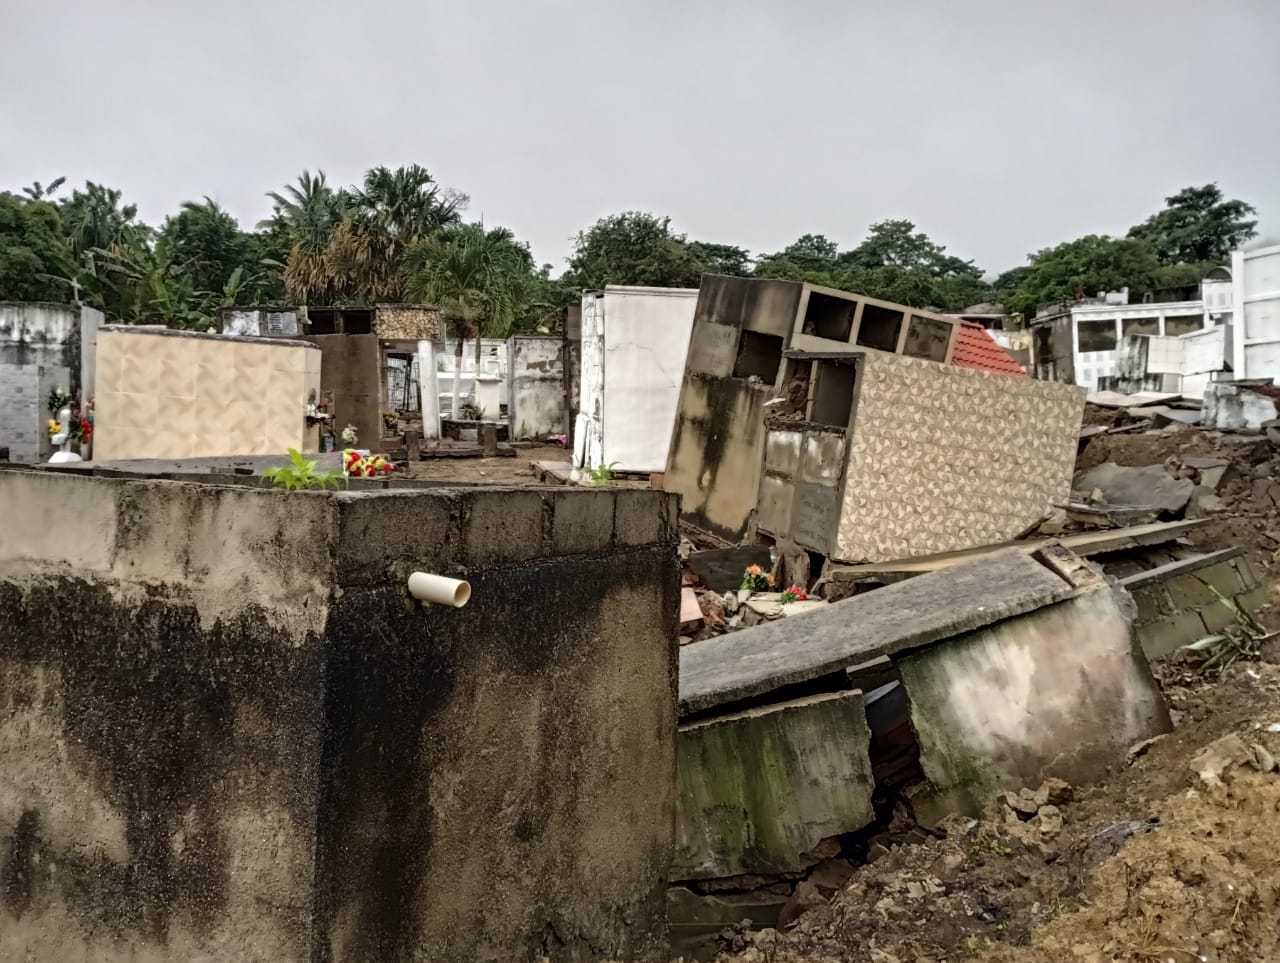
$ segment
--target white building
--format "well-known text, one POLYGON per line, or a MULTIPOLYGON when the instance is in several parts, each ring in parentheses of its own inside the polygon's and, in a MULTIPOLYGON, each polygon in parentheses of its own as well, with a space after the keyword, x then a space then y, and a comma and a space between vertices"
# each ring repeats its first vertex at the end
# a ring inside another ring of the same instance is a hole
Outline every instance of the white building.
POLYGON ((621 471, 660 472, 665 470, 698 298, 698 289, 609 286, 601 292, 588 292, 583 295, 579 406, 574 435, 574 463, 578 468, 611 465, 621 471))
POLYGON ((1231 359, 1235 379, 1269 378, 1275 382, 1280 375, 1280 245, 1248 251, 1237 251, 1233 253, 1230 287, 1230 316, 1236 328, 1231 359))

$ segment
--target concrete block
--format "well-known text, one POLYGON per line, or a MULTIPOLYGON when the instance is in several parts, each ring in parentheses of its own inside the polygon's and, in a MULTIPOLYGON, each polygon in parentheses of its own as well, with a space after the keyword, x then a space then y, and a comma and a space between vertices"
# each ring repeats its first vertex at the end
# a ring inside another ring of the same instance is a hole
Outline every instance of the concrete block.
MULTIPOLYGON (((1209 588, 1204 576, 1210 569, 1205 568, 1173 577, 1163 583, 1177 609, 1184 609, 1208 605, 1217 601, 1209 588)), ((1235 581, 1234 574, 1228 566, 1231 580, 1235 581)), ((1229 598, 1235 591, 1227 593, 1229 598)))
POLYGON ((1137 606, 1137 622, 1141 624, 1161 619, 1175 613, 1177 609, 1164 586, 1159 584, 1152 584, 1133 589, 1131 593, 1137 606))
POLYGON ((861 693, 847 691, 754 709, 681 727, 677 739, 677 840, 671 880, 683 880, 796 871, 808 864, 802 856, 823 839, 862 828, 874 819, 870 800, 874 787, 869 754, 870 735, 861 693))
POLYGON ((544 507, 549 508, 541 492, 502 489, 490 492, 467 491, 461 494, 463 523, 464 565, 483 567, 499 560, 517 561, 538 558, 546 552, 543 540, 544 524, 544 507))
POLYGON ((551 550, 554 555, 567 555, 588 553, 606 550, 612 545, 616 502, 614 491, 604 489, 576 489, 556 493, 552 496, 553 506, 553 523, 551 550))
POLYGON ((1208 633, 1203 620, 1195 609, 1190 609, 1136 626, 1136 633, 1144 653, 1150 661, 1162 658, 1182 647, 1203 638, 1208 633))
POLYGON ((398 579, 406 579, 412 571, 427 571, 452 576, 453 553, 457 550, 461 535, 461 498, 452 492, 401 489, 382 492, 343 492, 335 497, 338 515, 338 535, 336 547, 337 576, 340 584, 348 586, 386 583, 389 562, 398 579))
POLYGON ((617 490, 614 528, 616 541, 619 546, 634 546, 651 544, 669 540, 673 537, 675 520, 669 515, 670 501, 666 493, 638 490, 617 490))
POLYGON ((1129 624, 1110 588, 1100 588, 908 655, 898 663, 911 706, 911 718, 921 746, 921 765, 931 788, 913 800, 916 817, 928 827, 953 811, 974 815, 996 791, 1037 784, 1050 775, 1075 783, 1089 782, 1122 760, 1131 744, 1171 729, 1169 714, 1146 661, 1133 645, 1129 624))

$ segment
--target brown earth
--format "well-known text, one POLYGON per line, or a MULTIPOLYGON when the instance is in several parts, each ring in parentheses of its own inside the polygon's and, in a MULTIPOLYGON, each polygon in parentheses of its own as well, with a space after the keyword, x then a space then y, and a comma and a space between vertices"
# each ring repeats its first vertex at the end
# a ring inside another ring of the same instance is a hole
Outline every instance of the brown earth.
MULTIPOLYGON (((1280 960, 1280 846, 1272 841, 1280 824, 1280 774, 1241 767, 1224 774, 1225 785, 1209 789, 1193 773, 1189 762, 1222 736, 1235 733, 1280 758, 1280 641, 1264 645, 1265 662, 1238 662, 1215 680, 1182 659, 1155 667, 1176 723, 1174 732, 1154 742, 1093 787, 1075 787, 1071 799, 1044 810, 1029 802, 1027 791, 1013 804, 1026 810, 1018 817, 1007 802, 992 801, 977 826, 955 825, 947 837, 894 847, 879 859, 858 869, 844 890, 828 901, 813 894, 786 932, 730 930, 722 933, 720 963, 914 963, 970 960, 997 963, 1138 961, 1175 963, 1280 960)), ((1222 502, 1188 538, 1198 550, 1243 547, 1274 597, 1280 588, 1280 454, 1264 438, 1178 428, 1093 436, 1077 460, 1081 470, 1109 461, 1126 466, 1165 464, 1172 473, 1187 472, 1180 459, 1191 456, 1222 457, 1231 463, 1216 491, 1222 502)), ((1090 408, 1086 424, 1125 425, 1127 416, 1090 408)))
POLYGON ((956 826, 945 838, 896 847, 880 860, 860 868, 842 893, 801 915, 788 932, 726 932, 721 939, 734 949, 717 957, 717 963, 913 963, 972 960, 1006 963, 1065 961, 1258 961, 1280 959, 1280 847, 1270 844, 1280 815, 1280 773, 1261 774, 1247 767, 1225 774, 1226 786, 1210 790, 1200 785, 1188 765, 1210 742, 1234 732, 1276 754, 1280 751, 1280 735, 1266 730, 1280 721, 1280 664, 1236 663, 1218 681, 1206 682, 1195 671, 1172 668, 1161 679, 1180 718, 1175 732, 1152 743, 1134 762, 1093 787, 1075 789, 1070 801, 1060 802, 1046 840, 1028 841, 1027 827, 1044 820, 1044 808, 1033 822, 1021 822, 1004 803, 993 803, 975 827, 956 826))

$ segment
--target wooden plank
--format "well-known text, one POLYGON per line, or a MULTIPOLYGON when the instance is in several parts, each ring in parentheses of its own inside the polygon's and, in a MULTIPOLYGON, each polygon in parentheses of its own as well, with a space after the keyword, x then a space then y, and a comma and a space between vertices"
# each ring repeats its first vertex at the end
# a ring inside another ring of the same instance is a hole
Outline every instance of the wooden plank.
POLYGON ((882 574, 915 574, 935 571, 986 556, 1004 549, 1013 549, 1031 553, 1051 542, 1058 542, 1076 554, 1090 556, 1147 545, 1159 545, 1175 539, 1208 521, 1204 518, 1121 528, 1116 529, 1002 543, 977 548, 879 563, 852 564, 830 563, 823 577, 828 580, 853 581, 882 574))

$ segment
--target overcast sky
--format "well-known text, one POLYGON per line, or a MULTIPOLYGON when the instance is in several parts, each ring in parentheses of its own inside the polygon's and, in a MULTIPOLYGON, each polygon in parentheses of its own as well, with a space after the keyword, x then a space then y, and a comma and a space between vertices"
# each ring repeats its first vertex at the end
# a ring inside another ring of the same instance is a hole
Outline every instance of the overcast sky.
POLYGON ((0 0, 0 190, 66 174, 70 184, 91 179, 121 188, 146 221, 157 224, 182 201, 210 195, 249 227, 271 210, 264 196, 309 168, 351 184, 370 166, 422 163, 443 183, 471 195, 470 215, 510 227, 559 271, 575 233, 603 215, 635 208, 665 214, 693 239, 740 244, 757 254, 777 250, 804 232, 821 233, 852 247, 876 219, 907 217, 954 253, 995 272, 1023 263, 1027 252, 1087 233, 1119 233, 1156 210, 1175 189, 1212 180, 1259 208, 1262 232, 1280 236, 1280 3, 1275 0, 1034 0, 793 0, 643 0, 498 0, 326 2, 322 0, 77 0, 0 0))

